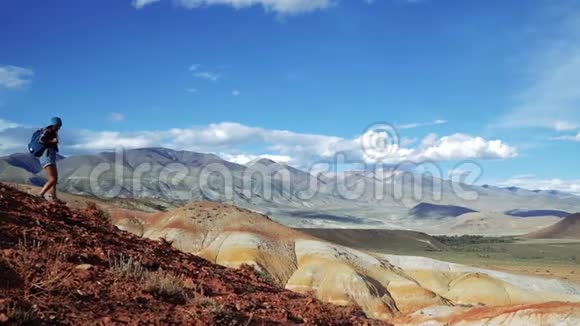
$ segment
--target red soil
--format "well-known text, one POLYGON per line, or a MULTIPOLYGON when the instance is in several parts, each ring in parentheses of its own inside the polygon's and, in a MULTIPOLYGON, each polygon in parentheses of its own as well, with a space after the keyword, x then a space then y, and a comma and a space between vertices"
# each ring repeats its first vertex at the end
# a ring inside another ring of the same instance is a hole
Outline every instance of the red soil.
POLYGON ((83 209, 73 210, 63 204, 47 202, 28 195, 9 186, 0 184, 0 323, 14 323, 28 320, 40 324, 130 324, 256 325, 287 324, 336 325, 386 325, 382 322, 366 319, 360 308, 335 306, 279 288, 264 281, 251 269, 234 270, 212 264, 196 256, 173 249, 170 245, 137 237, 117 229, 109 223, 105 214, 93 205, 83 209), (114 267, 116 261, 124 261, 129 258, 138 261, 147 270, 152 272, 160 270, 179 279, 180 294, 167 294, 148 287, 142 277, 124 274, 114 267))

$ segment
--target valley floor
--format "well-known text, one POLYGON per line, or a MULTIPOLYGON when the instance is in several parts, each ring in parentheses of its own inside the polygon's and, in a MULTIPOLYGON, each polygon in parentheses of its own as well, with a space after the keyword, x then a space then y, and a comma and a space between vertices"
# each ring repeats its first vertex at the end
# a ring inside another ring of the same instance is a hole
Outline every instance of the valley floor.
POLYGON ((434 237, 421 233, 409 231, 379 230, 299 229, 303 232, 346 246, 387 254, 415 256, 419 256, 482 268, 518 274, 560 279, 580 285, 580 241, 574 240, 542 239, 492 238, 481 238, 477 241, 465 240, 478 243, 462 243, 450 245, 440 241, 441 237, 434 237))

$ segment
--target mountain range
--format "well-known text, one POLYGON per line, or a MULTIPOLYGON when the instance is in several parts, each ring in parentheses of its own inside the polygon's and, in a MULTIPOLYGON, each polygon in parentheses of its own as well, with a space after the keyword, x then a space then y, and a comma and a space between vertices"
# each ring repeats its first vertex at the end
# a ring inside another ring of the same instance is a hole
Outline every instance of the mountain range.
MULTIPOLYGON (((514 187, 505 188, 486 185, 466 185, 425 174, 393 168, 381 173, 374 171, 328 171, 312 173, 264 158, 252 161, 244 165, 227 161, 216 155, 159 148, 130 149, 119 153, 108 152, 59 158, 59 189, 69 193, 89 195, 104 198, 141 198, 169 209, 195 201, 211 201, 231 204, 265 214, 286 225, 297 227, 341 227, 407 229, 420 230, 449 224, 449 218, 456 219, 455 223, 468 214, 499 214, 512 217, 531 216, 540 221, 539 216, 551 216, 552 218, 521 232, 527 233, 552 224, 569 213, 580 211, 580 197, 563 192, 530 190, 514 187)), ((15 154, 0 158, 0 181, 40 185, 45 176, 37 160, 27 154, 15 154)))

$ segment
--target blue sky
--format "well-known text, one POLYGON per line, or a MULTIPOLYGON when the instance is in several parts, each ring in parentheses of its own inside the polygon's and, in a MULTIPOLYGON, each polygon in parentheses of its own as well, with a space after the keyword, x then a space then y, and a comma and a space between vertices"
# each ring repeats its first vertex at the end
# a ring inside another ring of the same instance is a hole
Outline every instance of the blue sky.
POLYGON ((109 150, 115 147, 167 146, 180 149, 214 152, 239 163, 263 154, 302 167, 333 156, 338 150, 348 151, 354 160, 373 161, 360 148, 365 136, 382 135, 367 131, 367 127, 383 121, 396 127, 401 143, 384 161, 389 162, 434 160, 446 170, 464 160, 474 160, 484 168, 483 182, 538 188, 552 188, 580 192, 580 176, 576 167, 580 159, 580 6, 571 0, 488 1, 434 0, 250 0, 108 0, 76 1, 3 0, 0 7, 0 155, 21 151, 29 128, 40 127, 54 114, 64 118, 63 154, 109 150))

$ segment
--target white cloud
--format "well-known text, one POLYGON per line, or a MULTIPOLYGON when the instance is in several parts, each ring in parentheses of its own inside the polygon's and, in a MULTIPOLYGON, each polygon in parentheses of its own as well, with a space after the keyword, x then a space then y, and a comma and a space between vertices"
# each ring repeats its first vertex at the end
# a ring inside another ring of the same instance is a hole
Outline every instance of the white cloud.
POLYGON ((406 124, 398 125, 395 127, 398 129, 411 129, 421 127, 438 125, 445 124, 448 122, 445 120, 439 119, 434 121, 428 122, 419 122, 406 124))
POLYGON ((0 132, 5 130, 8 129, 21 127, 21 125, 17 123, 2 119, 0 119, 0 132))
MULTIPOLYGON (((258 157, 256 151, 268 153, 260 157, 269 157, 276 161, 293 163, 298 166, 305 166, 321 160, 332 160, 339 151, 346 154, 349 160, 363 160, 370 164, 376 162, 361 146, 364 135, 349 139, 335 136, 298 133, 292 131, 254 127, 232 122, 225 122, 189 128, 176 128, 165 130, 126 132, 78 130, 65 130, 68 134, 62 136, 69 142, 62 145, 64 151, 74 153, 112 150, 118 147, 132 148, 153 147, 165 147, 177 149, 232 155, 231 159, 240 162, 258 157), (253 150, 242 151, 249 148, 253 150)), ((399 163, 408 160, 418 162, 426 160, 494 159, 516 157, 517 150, 499 140, 486 140, 480 137, 458 134, 442 137, 433 134, 426 137, 415 147, 406 147, 412 143, 403 145, 393 144, 389 149, 389 153, 382 163, 399 163)), ((10 147, 16 148, 26 141, 30 131, 22 132, 23 128, 17 127, 0 131, 0 138, 5 137, 12 139, 10 143, 20 139, 19 145, 10 147)), ((9 148, 2 148, 1 152, 5 153, 9 148)))
POLYGON ((135 8, 140 9, 146 6, 147 5, 155 3, 161 1, 159 0, 133 0, 132 4, 135 8))
POLYGON ((428 142, 423 143, 424 147, 419 149, 415 155, 415 161, 429 160, 439 161, 446 160, 469 159, 479 158, 477 159, 498 159, 513 158, 518 155, 517 149, 504 143, 500 140, 486 140, 481 137, 475 137, 459 133, 449 136, 442 137, 438 139, 433 139, 433 136, 428 136, 428 142))
POLYGON ((174 0, 179 4, 187 9, 191 9, 205 6, 218 5, 227 5, 238 9, 261 5, 266 11, 270 11, 282 14, 296 14, 325 9, 335 5, 335 0, 174 0))
POLYGON ((417 138, 402 137, 400 140, 400 146, 405 147, 411 146, 415 144, 418 140, 417 138))
POLYGON ((0 119, 0 155, 6 155, 11 154, 17 152, 21 152, 25 151, 26 147, 31 135, 32 135, 33 129, 27 128, 17 123, 8 120, 0 119))
POLYGON ((1 66, 0 64, 0 87, 6 87, 4 88, 14 89, 24 87, 30 83, 33 76, 34 72, 30 69, 9 65, 1 66))
POLYGON ((239 164, 246 164, 257 159, 262 158, 268 159, 279 163, 288 164, 292 162, 292 158, 288 156, 282 155, 277 155, 265 154, 261 155, 245 154, 236 154, 220 153, 220 156, 226 160, 232 162, 239 164))
POLYGON ((232 91, 232 96, 237 96, 241 95, 241 92, 238 90, 236 89, 232 91))
POLYGON ((206 70, 208 69, 201 70, 202 66, 201 64, 191 64, 188 68, 189 71, 192 72, 193 76, 197 78, 215 82, 222 78, 222 77, 221 73, 213 72, 206 70))
POLYGON ((99 132, 95 132, 87 130, 80 130, 74 139, 78 142, 69 146, 72 151, 84 151, 88 152, 95 151, 102 151, 113 150, 120 147, 127 148, 140 148, 157 146, 161 138, 156 133, 148 132, 127 133, 123 134, 119 132, 105 131, 99 132))
POLYGON ((573 141, 580 142, 580 133, 579 133, 574 136, 575 135, 567 135, 555 137, 551 138, 551 140, 558 140, 573 141))
POLYGON ((109 120, 113 122, 120 122, 124 120, 125 120, 125 118, 124 114, 116 112, 113 112, 109 114, 109 120))
POLYGON ((567 180, 561 179, 540 179, 533 175, 522 175, 518 176, 514 176, 507 180, 498 183, 497 185, 505 187, 514 186, 531 190, 554 190, 580 195, 580 179, 571 179, 567 180))
POLYGON ((554 124, 554 128, 558 131, 568 131, 578 129, 579 126, 577 124, 567 121, 556 121, 554 124))
POLYGON ((197 78, 208 80, 214 82, 219 81, 217 80, 221 79, 221 74, 217 73, 210 72, 206 71, 201 71, 199 72, 195 72, 193 75, 197 78))
POLYGON ((499 119, 497 126, 509 128, 518 127, 529 127, 548 128, 562 131, 576 129, 580 124, 580 88, 576 85, 580 85, 580 15, 575 10, 571 10, 567 18, 562 20, 562 27, 559 33, 560 37, 552 37, 532 54, 533 61, 529 63, 528 70, 530 83, 520 90, 516 95, 516 104, 512 109, 499 119))

